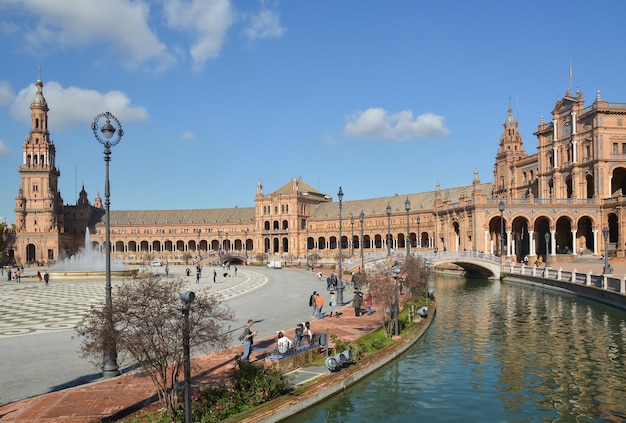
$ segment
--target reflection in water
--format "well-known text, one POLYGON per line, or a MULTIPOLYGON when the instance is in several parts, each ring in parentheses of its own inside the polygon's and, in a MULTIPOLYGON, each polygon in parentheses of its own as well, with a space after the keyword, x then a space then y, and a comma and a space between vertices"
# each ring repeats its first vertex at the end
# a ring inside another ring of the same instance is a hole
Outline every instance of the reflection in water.
POLYGON ((438 302, 437 316, 427 334, 406 354, 348 391, 292 418, 291 422, 415 421, 476 422, 492 421, 515 422, 626 421, 626 313, 618 310, 566 294, 523 285, 493 281, 469 280, 437 276, 434 285, 438 302))

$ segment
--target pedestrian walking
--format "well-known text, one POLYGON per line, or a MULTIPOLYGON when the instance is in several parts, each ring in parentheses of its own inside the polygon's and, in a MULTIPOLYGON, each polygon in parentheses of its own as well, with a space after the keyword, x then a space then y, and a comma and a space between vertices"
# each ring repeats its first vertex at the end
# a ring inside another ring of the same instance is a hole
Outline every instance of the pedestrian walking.
POLYGON ((316 300, 317 292, 315 291, 312 292, 314 293, 310 296, 309 301, 309 308, 310 306, 313 310, 312 313, 312 317, 315 317, 317 313, 316 300))
POLYGON ((199 270, 196 275, 196 284, 199 284, 200 283, 201 273, 199 270))
POLYGON ((234 268, 234 273, 236 277, 237 275, 237 271, 238 269, 236 265, 234 268))
POLYGON ((249 357, 251 353, 255 336, 257 335, 257 331, 252 331, 251 328, 253 324, 253 320, 249 319, 242 335, 242 342, 244 346, 244 350, 242 358, 242 361, 249 362, 249 357))
POLYGON ((331 291, 330 294, 329 304, 330 310, 329 317, 333 317, 333 312, 335 315, 335 317, 339 317, 338 313, 336 311, 336 296, 334 291, 331 291))
POLYGON ((324 302, 323 297, 319 294, 317 294, 316 297, 315 303, 316 305, 317 313, 316 317, 319 319, 323 318, 324 317, 323 310, 322 312, 324 302))
POLYGON ((37 274, 37 278, 40 283, 42 280, 42 276, 40 271, 38 271, 37 274))
POLYGON ((361 313, 361 307, 363 298, 359 292, 355 290, 354 292, 354 296, 352 300, 352 305, 354 308, 355 317, 360 317, 361 313))
POLYGON ((368 294, 365 300, 365 303, 368 311, 368 315, 372 315, 373 313, 372 309, 373 303, 373 298, 371 292, 368 292, 368 294))
POLYGON ((43 276, 44 281, 46 286, 48 286, 49 280, 49 276, 48 272, 45 272, 43 276))
POLYGON ((214 268, 213 277, 213 282, 216 283, 216 279, 217 273, 215 269, 214 268))
POLYGON ((166 278, 168 277, 169 273, 169 268, 167 265, 165 268, 165 272, 166 278))

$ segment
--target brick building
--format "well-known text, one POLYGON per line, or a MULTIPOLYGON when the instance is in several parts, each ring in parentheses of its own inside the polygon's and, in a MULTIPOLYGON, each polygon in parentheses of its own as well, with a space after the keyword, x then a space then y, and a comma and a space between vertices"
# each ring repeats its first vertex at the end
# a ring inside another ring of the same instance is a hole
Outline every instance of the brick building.
MULTIPOLYGON (((590 106, 585 107, 582 93, 567 90, 565 96, 556 102, 550 123, 541 118, 536 133, 537 153, 528 155, 510 105, 495 158, 493 183, 482 183, 476 171, 469 185, 412 194, 341 202, 317 191, 301 179, 293 179, 267 195, 258 181, 253 207, 220 209, 127 211, 110 210, 112 258, 135 262, 159 260, 174 262, 201 257, 206 260, 220 257, 238 262, 280 259, 287 263, 302 264, 337 260, 339 251, 339 217, 341 212, 341 249, 346 261, 357 260, 362 247, 365 254, 387 251, 387 238, 392 250, 412 250, 484 251, 498 255, 503 238, 506 257, 519 259, 527 255, 531 262, 547 253, 551 260, 570 260, 578 254, 604 254, 604 227, 607 234, 606 242, 611 256, 626 257, 622 211, 625 201, 623 190, 626 180, 626 103, 604 102, 598 93, 590 106)), ((31 129, 23 147, 23 163, 19 168, 21 183, 16 200, 16 234, 10 254, 19 263, 56 261, 72 254, 83 246, 87 227, 93 244, 104 250, 105 237, 104 208, 98 195, 91 204, 84 186, 74 205, 65 204, 57 187, 60 173, 55 164, 56 149, 48 131, 48 107, 39 77, 31 107, 31 129)))

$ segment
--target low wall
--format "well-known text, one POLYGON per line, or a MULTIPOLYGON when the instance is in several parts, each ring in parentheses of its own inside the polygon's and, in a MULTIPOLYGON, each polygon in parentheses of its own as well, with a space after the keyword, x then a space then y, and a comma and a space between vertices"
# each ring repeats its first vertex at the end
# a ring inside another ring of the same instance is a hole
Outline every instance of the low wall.
POLYGON ((271 368, 284 374, 299 368, 307 367, 312 364, 315 360, 319 358, 321 347, 318 345, 299 350, 289 355, 279 356, 269 356, 264 359, 264 366, 267 368, 271 368))
MULTIPOLYGON (((594 300, 626 311, 626 295, 619 292, 619 288, 608 289, 607 276, 603 275, 579 274, 570 272, 551 271, 547 273, 548 277, 544 277, 539 275, 531 275, 511 273, 503 273, 503 281, 508 281, 525 283, 557 290, 565 291, 575 295, 594 300), (591 285, 592 281, 597 279, 600 286, 591 285), (549 276, 555 276, 553 272, 557 272, 558 277, 554 278, 549 276), (567 280, 562 279, 564 275, 567 280)), ((623 286, 623 282, 619 280, 614 280, 612 286, 616 283, 620 286, 623 286)), ((544 269, 538 269, 539 273, 544 269)))
POLYGON ((399 341, 369 356, 349 367, 320 377, 309 384, 297 389, 292 393, 271 401, 246 412, 238 414, 224 421, 224 423, 235 423, 254 422, 273 423, 281 421, 334 395, 342 392, 404 353, 417 342, 429 327, 436 314, 436 306, 433 309, 427 318, 423 319, 414 329, 403 335, 399 341))

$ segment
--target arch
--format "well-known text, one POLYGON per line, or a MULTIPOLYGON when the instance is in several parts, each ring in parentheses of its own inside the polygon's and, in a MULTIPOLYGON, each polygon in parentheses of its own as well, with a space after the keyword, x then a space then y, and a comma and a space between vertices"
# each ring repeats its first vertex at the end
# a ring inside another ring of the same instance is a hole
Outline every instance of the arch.
POLYGON ((518 262, 521 262, 523 258, 531 253, 530 245, 529 222, 528 218, 525 216, 516 216, 511 223, 511 232, 512 254, 516 257, 518 262))
POLYGON ((499 213, 493 215, 489 221, 489 235, 490 245, 488 246, 492 255, 499 256, 501 255, 501 251, 503 247, 506 255, 507 235, 506 228, 507 230, 506 220, 499 213), (504 228, 504 232, 502 235, 501 232, 502 228, 504 228))
POLYGON ((364 249, 371 249, 372 247, 372 243, 370 235, 364 235, 364 241, 363 243, 364 249))
POLYGON ((155 252, 160 252, 161 250, 161 242, 158 240, 154 240, 152 243, 152 251, 155 252))
POLYGON ((318 249, 321 250, 325 249, 326 247, 326 238, 324 237, 319 237, 318 240, 318 249))
POLYGON ((128 244, 128 251, 137 252, 137 245, 136 241, 129 241, 128 244))
POLYGON ((282 223, 282 228, 280 229, 284 230, 288 230, 289 229, 288 220, 283 220, 282 223))
POLYGON ((455 237, 454 242, 454 251, 459 251, 459 249, 462 249, 461 240, 461 235, 460 237, 461 232, 460 227, 460 223, 456 220, 452 221, 452 226, 455 237))
POLYGON ((272 243, 272 253, 278 253, 280 250, 279 239, 277 238, 273 238, 272 243))
POLYGON ((556 254, 567 254, 572 252, 573 248, 572 232, 572 227, 573 227, 571 218, 568 216, 562 216, 557 219, 556 224, 556 232, 555 236, 556 248, 556 254))
POLYGON ((335 236, 331 236, 329 239, 329 249, 336 249, 338 248, 337 243, 337 239, 335 236))
POLYGON ((383 248, 383 237, 377 234, 375 235, 374 236, 374 248, 378 249, 379 248, 383 248))
POLYGON ((577 223, 577 230, 576 234, 577 240, 577 247, 580 252, 584 254, 586 250, 596 251, 596 248, 594 248, 593 221, 589 216, 581 216, 577 223), (580 250, 582 247, 582 251, 580 250))
POLYGON ((264 226, 264 230, 267 231, 271 230, 271 226, 270 221, 264 221, 263 226, 264 226))
POLYGON ((123 241, 116 241, 114 245, 115 245, 115 251, 122 252, 124 252, 124 245, 123 241))
POLYGON ((287 237, 283 237, 281 240, 282 248, 282 252, 285 253, 289 252, 289 246, 288 239, 287 237))
POLYGON ((594 186, 594 179, 593 175, 589 172, 585 175, 586 193, 586 198, 589 199, 593 198, 595 193, 594 186))
POLYGON ((623 195, 624 191, 626 191, 626 169, 622 167, 616 167, 612 172, 612 176, 610 181, 611 185, 611 196, 623 195))
POLYGON ((566 198, 573 198, 573 179, 571 174, 565 178, 566 192, 566 198))
POLYGON ((549 253, 551 244, 550 232, 551 224, 549 217, 545 216, 538 216, 533 225, 535 236, 535 249, 537 256, 545 256, 549 253), (546 234, 550 235, 546 244, 545 237, 546 234))
POLYGON ((614 249, 619 239, 619 219, 615 213, 609 213, 607 217, 608 222, 609 234, 609 244, 614 244, 609 246, 610 249, 614 249))

